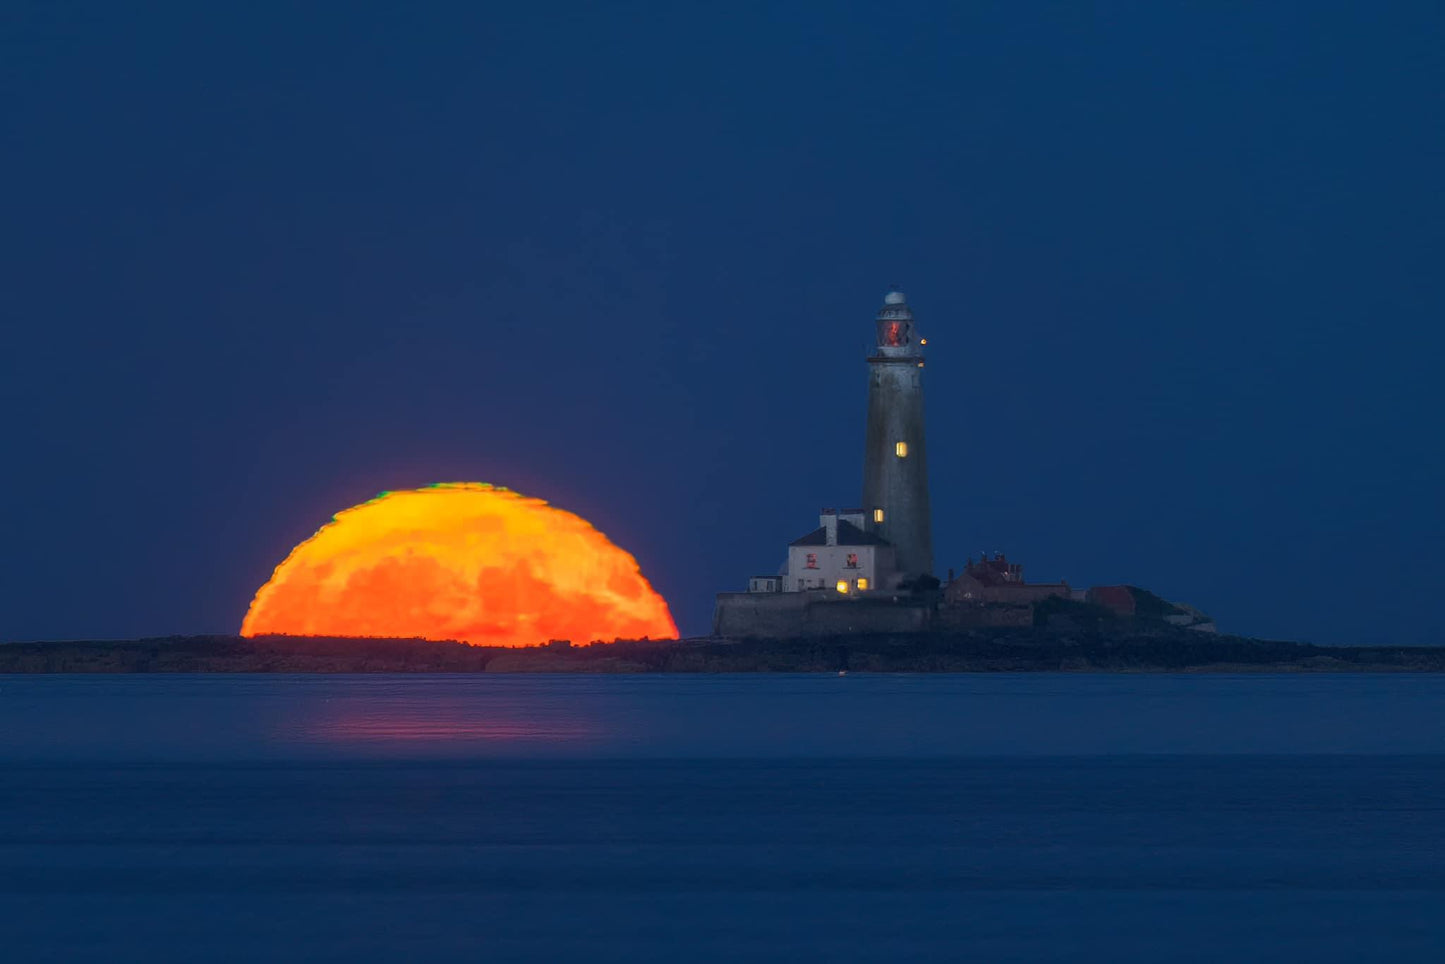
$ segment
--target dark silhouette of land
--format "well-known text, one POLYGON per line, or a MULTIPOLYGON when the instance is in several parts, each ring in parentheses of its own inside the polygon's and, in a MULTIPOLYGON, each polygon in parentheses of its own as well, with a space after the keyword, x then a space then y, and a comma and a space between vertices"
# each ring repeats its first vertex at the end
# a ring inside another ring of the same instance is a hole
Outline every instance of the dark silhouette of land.
POLYGON ((304 637, 178 636, 119 641, 18 642, 0 645, 0 673, 414 673, 555 672, 591 673, 884 672, 1445 672, 1445 647, 1340 647, 1215 635, 1170 628, 1041 626, 902 635, 854 635, 797 639, 693 639, 678 641, 635 640, 574 646, 561 641, 530 649, 509 649, 415 639, 304 637))

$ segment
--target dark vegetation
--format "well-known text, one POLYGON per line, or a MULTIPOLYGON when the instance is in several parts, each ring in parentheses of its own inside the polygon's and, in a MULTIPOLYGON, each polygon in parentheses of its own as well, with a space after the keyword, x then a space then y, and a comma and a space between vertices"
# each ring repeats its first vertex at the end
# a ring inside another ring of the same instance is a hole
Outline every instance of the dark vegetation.
POLYGON ((940 589, 942 584, 938 578, 930 574, 922 574, 901 583, 898 588, 907 593, 924 594, 934 592, 940 589))
POLYGON ((249 672, 253 673, 684 672, 1005 672, 1060 671, 1090 672, 1273 671, 1280 672, 1445 671, 1445 647, 1331 647, 1213 635, 1165 627, 1142 628, 1112 624, 1090 608, 1045 614, 1044 625, 922 634, 826 637, 776 640, 623 641, 574 646, 560 640, 531 650, 501 649, 413 639, 196 636, 117 641, 32 642, 0 645, 0 673, 249 672))
POLYGON ((1121 620, 1114 612, 1100 605, 1053 596, 1033 604, 1033 622, 1036 627, 1054 627, 1061 630, 1074 630, 1086 627, 1097 630, 1111 628, 1121 620))
POLYGON ((1131 585, 1129 589, 1135 601, 1135 616, 1142 619, 1164 619, 1169 616, 1184 614, 1183 610, 1154 593, 1131 585))

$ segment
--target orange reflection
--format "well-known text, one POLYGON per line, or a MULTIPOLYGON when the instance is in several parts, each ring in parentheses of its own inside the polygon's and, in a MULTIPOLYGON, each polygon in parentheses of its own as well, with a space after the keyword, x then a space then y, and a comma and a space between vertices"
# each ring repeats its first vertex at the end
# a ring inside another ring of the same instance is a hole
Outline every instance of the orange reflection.
POLYGON ((344 511, 291 552, 253 599, 240 631, 242 635, 402 636, 460 640, 482 645, 525 646, 560 638, 581 642, 622 638, 676 639, 677 631, 665 602, 641 574, 635 560, 580 517, 508 490, 478 483, 458 483, 390 493, 344 511))
POLYGON ((396 741, 423 740, 478 740, 501 741, 530 740, 570 740, 587 736, 590 732, 583 726, 519 720, 498 720, 486 721, 444 716, 394 716, 365 715, 355 717, 327 720, 315 726, 310 733, 323 740, 396 741))

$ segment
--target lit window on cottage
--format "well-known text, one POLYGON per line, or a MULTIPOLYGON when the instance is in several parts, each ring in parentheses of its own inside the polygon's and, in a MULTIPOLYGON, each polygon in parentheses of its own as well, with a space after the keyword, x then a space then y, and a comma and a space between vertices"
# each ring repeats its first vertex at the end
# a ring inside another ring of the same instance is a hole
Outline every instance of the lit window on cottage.
POLYGON ((839 593, 845 594, 849 592, 849 583, 845 580, 839 580, 836 584, 836 591, 839 593))
POLYGON ((805 561, 806 568, 813 569, 818 569, 817 557, 817 553, 806 553, 806 563, 805 561))
POLYGON ((906 458, 908 454, 908 446, 906 442, 902 441, 898 441, 895 445, 895 453, 898 458, 906 458))
POLYGON ((857 553, 848 553, 846 557, 846 568, 858 568, 858 557, 857 553))
POLYGON ((856 586, 859 591, 866 591, 869 587, 869 582, 867 578, 860 578, 856 580, 856 586))

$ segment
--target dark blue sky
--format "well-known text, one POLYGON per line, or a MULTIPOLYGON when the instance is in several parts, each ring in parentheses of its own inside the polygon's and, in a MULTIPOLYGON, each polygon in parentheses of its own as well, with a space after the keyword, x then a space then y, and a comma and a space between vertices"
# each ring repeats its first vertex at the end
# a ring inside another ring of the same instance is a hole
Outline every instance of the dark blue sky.
POLYGON ((890 283, 906 288, 930 348, 927 388, 936 547, 940 570, 981 549, 1007 549, 1033 579, 1138 583, 1209 610, 1231 631, 1333 642, 1443 642, 1445 228, 1444 13, 1438 3, 1036 4, 982 4, 215 5, 7 4, 0 20, 4 506, 0 638, 39 638, 234 630, 269 570, 335 511, 385 490, 463 478, 505 484, 582 514, 636 555, 687 633, 707 630, 712 594, 779 565, 786 541, 813 528, 818 506, 858 500, 870 320, 890 283))

